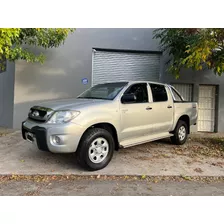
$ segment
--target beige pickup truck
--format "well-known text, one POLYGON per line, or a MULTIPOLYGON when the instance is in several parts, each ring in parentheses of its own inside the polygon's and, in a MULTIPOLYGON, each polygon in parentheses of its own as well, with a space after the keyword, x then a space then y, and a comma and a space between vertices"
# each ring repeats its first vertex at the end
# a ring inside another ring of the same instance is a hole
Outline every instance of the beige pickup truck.
POLYGON ((144 81, 131 81, 129 82, 119 82, 100 84, 89 89, 80 95, 75 99, 67 99, 45 102, 37 106, 33 106, 28 113, 28 117, 22 124, 22 134, 24 139, 35 144, 40 150, 49 151, 55 153, 76 153, 79 164, 86 169, 91 170, 98 170, 103 168, 108 165, 112 158, 114 150, 116 150, 152 141, 169 137, 174 144, 184 144, 190 131, 190 126, 196 124, 198 111, 197 103, 185 101, 178 91, 170 85, 159 83, 144 81))

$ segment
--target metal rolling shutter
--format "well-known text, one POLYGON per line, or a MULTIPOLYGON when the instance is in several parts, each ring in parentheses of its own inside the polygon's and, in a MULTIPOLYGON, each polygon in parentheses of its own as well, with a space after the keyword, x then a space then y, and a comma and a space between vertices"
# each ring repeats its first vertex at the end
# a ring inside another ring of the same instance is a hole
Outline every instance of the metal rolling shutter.
POLYGON ((151 53, 138 53, 122 52, 100 51, 93 50, 93 65, 92 72, 93 70, 92 79, 92 86, 100 83, 109 82, 128 80, 136 81, 141 80, 155 81, 159 81, 160 69, 160 54, 151 53))
POLYGON ((192 97, 193 85, 191 84, 172 84, 173 87, 183 96, 186 101, 192 101, 192 97))

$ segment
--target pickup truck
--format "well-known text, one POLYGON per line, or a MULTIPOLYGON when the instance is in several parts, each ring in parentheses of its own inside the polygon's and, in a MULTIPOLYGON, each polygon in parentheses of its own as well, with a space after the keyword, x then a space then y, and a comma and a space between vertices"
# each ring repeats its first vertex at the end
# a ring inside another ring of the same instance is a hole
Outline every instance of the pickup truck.
POLYGON ((40 150, 49 151, 53 153, 76 153, 76 157, 79 164, 84 168, 91 171, 102 169, 108 165, 112 158, 114 150, 115 150, 169 137, 173 144, 181 145, 185 143, 190 132, 191 125, 195 125, 197 120, 198 108, 197 103, 185 101, 178 91, 171 85, 153 82, 143 81, 118 82, 99 84, 92 87, 84 92, 75 99, 64 99, 44 102, 39 105, 31 107, 26 120, 22 124, 22 135, 24 139, 35 144, 40 150))

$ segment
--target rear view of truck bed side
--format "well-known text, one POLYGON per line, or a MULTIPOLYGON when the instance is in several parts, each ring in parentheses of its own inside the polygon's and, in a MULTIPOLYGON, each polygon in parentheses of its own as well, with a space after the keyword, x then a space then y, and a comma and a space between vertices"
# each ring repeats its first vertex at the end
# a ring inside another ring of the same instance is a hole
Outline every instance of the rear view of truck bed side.
MULTIPOLYGON (((198 111, 198 107, 196 102, 174 102, 174 124, 173 129, 174 129, 178 121, 181 117, 185 116, 187 122, 189 127, 193 125, 196 125, 197 121, 198 111)), ((190 133, 190 130, 189 131, 190 133)))

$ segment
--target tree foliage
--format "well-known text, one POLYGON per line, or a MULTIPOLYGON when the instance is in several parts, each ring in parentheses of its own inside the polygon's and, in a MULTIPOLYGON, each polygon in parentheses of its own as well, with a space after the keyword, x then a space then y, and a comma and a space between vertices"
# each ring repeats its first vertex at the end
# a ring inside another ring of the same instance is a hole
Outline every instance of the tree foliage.
POLYGON ((179 28, 175 29, 169 28, 163 28, 161 29, 156 29, 154 32, 154 38, 159 39, 161 49, 169 54, 170 58, 168 62, 169 66, 168 71, 176 76, 177 79, 180 75, 181 68, 190 68, 194 70, 198 70, 207 69, 213 70, 215 74, 220 76, 224 71, 224 29, 220 28, 179 28))
MULTIPOLYGON (((30 46, 48 48, 58 47, 63 44, 69 33, 74 31, 76 29, 66 28, 0 28, 0 61, 4 61, 6 59, 10 61, 14 61, 20 59, 25 60, 28 62, 39 62, 43 63, 45 58, 43 53, 38 54, 31 51, 30 46)), ((0 66, 4 66, 3 63, 0 63, 0 66)))

